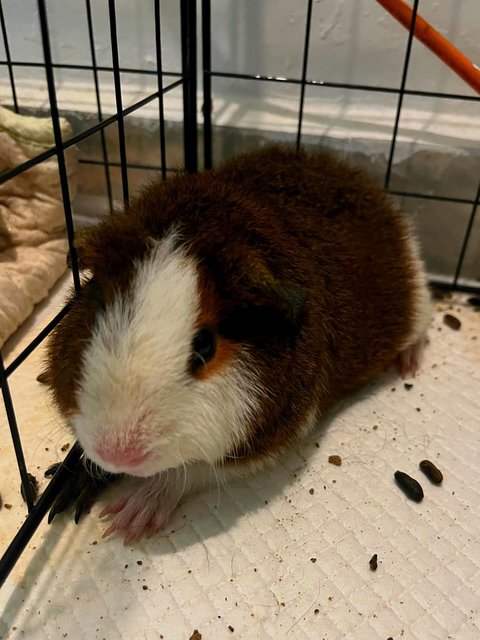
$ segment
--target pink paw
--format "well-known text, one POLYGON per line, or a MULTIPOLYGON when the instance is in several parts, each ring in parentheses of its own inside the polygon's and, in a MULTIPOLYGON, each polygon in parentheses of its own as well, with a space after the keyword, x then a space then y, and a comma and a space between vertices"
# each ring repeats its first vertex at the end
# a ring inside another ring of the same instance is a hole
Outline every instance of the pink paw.
POLYGON ((421 338, 418 342, 405 349, 397 358, 397 368, 402 378, 409 376, 415 377, 416 373, 418 369, 423 351, 426 342, 425 338, 421 338))
POLYGON ((108 515, 114 515, 110 525, 103 535, 104 538, 117 532, 124 536, 124 545, 150 537, 164 529, 169 517, 170 512, 162 503, 160 496, 144 496, 142 491, 135 491, 130 493, 104 508, 98 517, 102 518, 108 515))
POLYGON ((129 544, 156 534, 164 529, 172 513, 185 495, 202 488, 213 479, 218 479, 217 471, 211 471, 211 466, 199 463, 186 468, 165 470, 151 477, 140 479, 129 478, 132 484, 119 499, 104 508, 99 517, 111 516, 111 524, 102 536, 106 537, 118 531, 124 537, 124 543, 129 544))

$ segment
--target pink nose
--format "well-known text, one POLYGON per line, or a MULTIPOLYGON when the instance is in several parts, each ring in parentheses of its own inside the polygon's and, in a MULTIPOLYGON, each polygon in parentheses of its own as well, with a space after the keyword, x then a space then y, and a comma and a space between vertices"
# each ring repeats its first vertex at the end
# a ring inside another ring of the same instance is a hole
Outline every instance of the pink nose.
POLYGON ((95 448, 97 453, 103 461, 117 466, 126 467, 135 467, 142 463, 148 455, 134 446, 126 447, 100 445, 95 448))

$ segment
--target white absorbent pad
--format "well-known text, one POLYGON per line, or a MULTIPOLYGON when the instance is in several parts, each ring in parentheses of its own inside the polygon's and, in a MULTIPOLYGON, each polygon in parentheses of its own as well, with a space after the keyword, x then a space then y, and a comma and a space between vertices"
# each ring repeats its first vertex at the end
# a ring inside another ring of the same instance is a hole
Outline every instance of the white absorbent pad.
MULTIPOLYGON (((221 490, 214 489, 188 499, 175 513, 166 533, 126 548, 120 538, 101 539, 107 524, 97 518, 100 504, 76 526, 68 516, 57 517, 52 525, 43 522, 0 593, 0 637, 20 639, 188 640, 196 628, 204 640, 303 638, 334 640, 476 640, 480 639, 480 316, 460 298, 438 304, 422 369, 409 390, 392 371, 344 403, 274 469, 221 490), (419 479, 425 491, 424 501, 418 504, 408 499, 395 484, 393 475, 397 468, 419 479), (431 459, 445 473, 442 486, 432 485, 417 468, 420 460, 431 459), (457 332, 442 323, 445 312, 454 314, 463 324, 457 332), (378 554, 378 570, 371 572, 368 560, 378 554), (341 467, 329 464, 328 457, 341 455, 341 467)), ((40 352, 35 352, 10 380, 28 462, 44 487, 43 469, 66 454, 60 450, 69 440, 35 376, 40 372, 40 352)), ((0 452, 0 493, 10 508, 0 510, 1 551, 26 517, 9 437, 2 417, 0 452)), ((12 357, 36 331, 32 327, 12 349, 12 357)))

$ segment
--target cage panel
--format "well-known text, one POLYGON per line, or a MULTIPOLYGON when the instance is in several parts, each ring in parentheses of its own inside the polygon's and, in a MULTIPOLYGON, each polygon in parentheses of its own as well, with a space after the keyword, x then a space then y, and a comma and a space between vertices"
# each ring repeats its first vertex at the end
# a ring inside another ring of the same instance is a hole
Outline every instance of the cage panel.
POLYGON ((21 63, 30 62, 37 63, 43 60, 43 52, 38 8, 38 4, 36 0, 26 0, 22 2, 10 2, 3 0, 2 5, 6 26, 6 30, 9 36, 9 47, 12 60, 16 63, 21 63), (15 37, 16 25, 21 25, 22 37, 15 37))
MULTIPOLYGON (((41 67, 29 66, 14 66, 13 67, 15 91, 20 113, 27 115, 31 113, 44 112, 49 116, 49 104, 47 84, 44 72, 41 67)), ((14 104, 10 81, 5 81, 0 86, 0 100, 2 105, 14 107, 14 104)))
MULTIPOLYGON (((463 0, 452 2, 438 2, 434 0, 421 0, 418 13, 474 63, 478 62, 478 21, 472 18, 478 9, 478 3, 474 0, 463 0)), ((470 87, 421 43, 414 40, 412 51, 411 66, 407 83, 408 89, 457 94, 479 98, 475 91, 470 87)))
POLYGON ((311 53, 309 61, 309 78, 319 80, 347 84, 367 85, 397 88, 400 82, 407 36, 407 32, 374 1, 368 0, 355 0, 355 2, 336 2, 336 0, 328 0, 314 4, 311 41, 311 53))
POLYGON ((478 197, 473 208, 472 208, 469 221, 470 225, 465 232, 465 245, 463 258, 461 262, 457 262, 456 276, 461 282, 464 281, 474 286, 478 286, 480 282, 480 217, 478 213, 479 200, 478 197))
POLYGON ((359 165, 364 167, 379 184, 383 182, 395 118, 397 103, 397 96, 391 93, 377 92, 373 93, 366 91, 314 86, 307 86, 302 133, 302 143, 313 148, 324 145, 335 149, 359 165))
POLYGON ((300 91, 300 86, 283 83, 268 83, 228 78, 214 78, 212 82, 213 90, 213 133, 212 138, 214 163, 244 151, 253 149, 270 141, 281 141, 294 144, 296 139, 300 91))
POLYGON ((230 73, 272 75, 299 77, 301 72, 307 0, 292 3, 288 0, 249 0, 242 2, 228 0, 224 2, 213 2, 211 6, 212 28, 212 53, 215 71, 230 73))
MULTIPOLYGON (((447 282, 452 283, 467 226, 473 205, 409 197, 397 198, 398 205, 411 216, 418 234, 427 269, 432 278, 447 282)), ((478 254, 475 259, 479 273, 480 271, 480 262, 478 254)))
MULTIPOLYGON (((9 169, 0 178, 3 183, 21 178, 28 171, 33 172, 46 161, 58 167, 59 187, 70 243, 73 239, 74 228, 92 222, 81 213, 88 209, 98 211, 99 200, 84 192, 85 168, 90 165, 102 169, 105 182, 103 200, 105 205, 117 198, 121 205, 129 197, 127 144, 131 141, 139 162, 130 167, 134 178, 154 169, 158 175, 166 175, 168 161, 164 141, 174 138, 176 146, 172 157, 186 163, 190 171, 196 167, 196 115, 195 72, 196 41, 194 3, 190 0, 181 0, 182 28, 180 32, 178 7, 163 11, 160 2, 152 3, 148 19, 153 42, 148 44, 155 55, 152 62, 147 54, 142 58, 146 64, 135 69, 121 68, 118 31, 128 27, 117 23, 118 11, 125 3, 111 1, 105 4, 108 11, 101 38, 105 46, 98 47, 96 41, 95 13, 100 4, 88 0, 75 8, 86 13, 86 21, 78 31, 83 33, 81 46, 87 57, 75 56, 65 43, 64 36, 55 26, 63 23, 69 2, 63 5, 59 14, 50 15, 56 10, 43 0, 37 0, 30 16, 39 30, 40 51, 30 47, 22 60, 11 60, 6 46, 1 67, 13 83, 5 83, 6 103, 17 109, 22 98, 21 111, 37 115, 44 113, 54 126, 49 146, 36 156, 9 169), (139 150, 135 133, 149 119, 156 118, 156 161, 153 166, 141 164, 145 159, 139 150), (168 34, 169 41, 175 41, 177 54, 166 54, 167 61, 175 60, 176 70, 162 74, 163 64, 161 32, 172 24, 177 26, 177 34, 168 34), (170 93, 176 125, 172 133, 165 131, 165 97, 170 93), (73 219, 70 200, 74 198, 77 180, 82 181, 82 195, 76 200, 73 219), (79 153, 81 160, 76 172, 71 171, 69 158, 79 153), (30 85, 15 74, 18 69, 30 81, 30 85), (66 114, 70 122, 66 127, 60 118, 66 114), (188 127, 189 136, 185 137, 184 127, 188 127), (21 86, 16 92, 17 76, 21 86), (115 141, 106 131, 115 133, 115 141)), ((30 319, 2 350, 8 355, 6 369, 1 368, 0 379, 15 436, 16 420, 10 400, 9 380, 21 379, 24 361, 34 366, 33 358, 40 357, 42 342, 70 308, 62 307, 64 288, 72 278, 77 289, 80 285, 74 250, 70 244, 72 272, 60 280, 57 293, 52 291, 47 304, 57 303, 51 321, 42 315, 40 305, 30 319)), ((0 560, 0 584, 3 582, 47 512, 65 477, 67 467, 61 466, 0 560)), ((80 452, 75 446, 64 461, 67 466, 78 459, 80 452)), ((19 419, 33 431, 31 410, 19 419)), ((7 33, 8 17, 2 24, 2 35, 7 33)), ((68 247, 65 242, 62 253, 62 261, 68 247)), ((77 41, 70 43, 73 49, 81 44, 77 41)), ((22 474, 24 481, 26 471, 22 461, 22 474)), ((77 32, 72 30, 72 41, 77 32)))
POLYGON ((390 182, 390 189, 401 190, 438 196, 474 200, 480 171, 480 134, 477 123, 480 116, 480 102, 473 102, 407 95, 404 99, 393 160, 394 164, 403 167, 402 173, 393 171, 390 182))

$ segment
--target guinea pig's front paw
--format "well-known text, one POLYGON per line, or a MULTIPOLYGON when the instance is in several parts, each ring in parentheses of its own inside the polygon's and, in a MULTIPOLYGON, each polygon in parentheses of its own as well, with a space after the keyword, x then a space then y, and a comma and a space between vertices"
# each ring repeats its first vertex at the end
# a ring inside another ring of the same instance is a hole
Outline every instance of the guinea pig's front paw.
MULTIPOLYGON (((50 510, 48 517, 48 523, 52 522, 56 515, 70 509, 74 509, 74 519, 77 524, 83 514, 88 513, 90 509, 104 489, 120 479, 121 477, 101 470, 83 455, 75 463, 71 463, 67 469, 67 476, 50 510)), ((52 465, 45 471, 45 477, 52 477, 63 463, 59 462, 52 465)))
POLYGON ((105 507, 98 516, 102 518, 108 515, 113 516, 110 526, 103 534, 104 538, 118 532, 124 536, 124 545, 150 537, 164 529, 172 512, 178 501, 168 494, 164 483, 158 483, 162 486, 156 487, 153 479, 145 479, 138 482, 135 488, 129 491, 116 501, 105 507))

